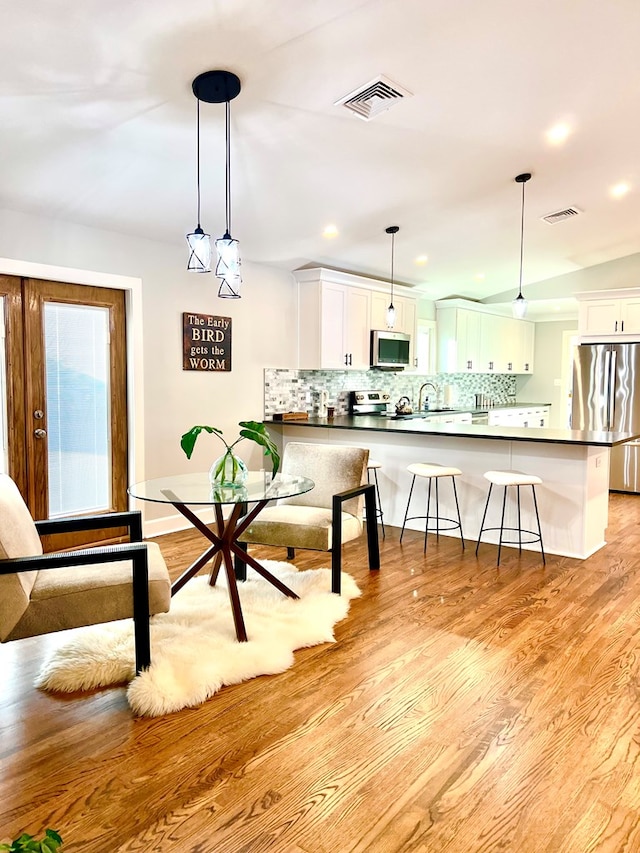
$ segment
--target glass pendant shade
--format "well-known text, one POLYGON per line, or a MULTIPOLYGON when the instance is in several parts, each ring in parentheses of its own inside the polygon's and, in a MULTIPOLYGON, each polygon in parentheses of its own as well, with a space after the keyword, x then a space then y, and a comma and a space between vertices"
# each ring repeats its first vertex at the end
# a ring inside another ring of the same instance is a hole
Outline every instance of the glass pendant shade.
POLYGON ((215 240, 215 246, 218 257, 215 274, 221 281, 218 296, 224 298, 240 298, 239 292, 242 282, 240 271, 241 262, 239 250, 239 242, 232 238, 227 231, 223 237, 215 240))
POLYGON ((185 235, 190 249, 187 270, 193 272, 206 273, 211 271, 211 248, 210 235, 205 233, 202 228, 198 226, 195 231, 185 235))
POLYGON ((387 309, 386 316, 386 320, 387 328, 391 330, 394 328, 396 316, 396 310, 392 302, 387 309))
POLYGON ((525 316, 527 311, 528 303, 521 293, 512 301, 512 309, 513 317, 517 319, 523 319, 525 316))

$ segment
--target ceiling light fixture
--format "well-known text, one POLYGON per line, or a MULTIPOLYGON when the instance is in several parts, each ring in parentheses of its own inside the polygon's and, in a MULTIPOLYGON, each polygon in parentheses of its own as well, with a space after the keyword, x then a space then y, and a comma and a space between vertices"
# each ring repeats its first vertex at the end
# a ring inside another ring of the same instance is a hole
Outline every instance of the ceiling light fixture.
POLYGON ((210 235, 205 233, 201 227, 200 220, 201 197, 200 192, 200 101, 197 97, 197 120, 196 124, 197 132, 197 225, 194 231, 186 235, 190 251, 188 261, 187 270, 192 272, 205 273, 210 272, 211 247, 210 240, 210 235))
MULTIPOLYGON (((218 296, 224 298, 240 298, 239 290, 242 282, 240 271, 239 242, 231 237, 231 175, 230 152, 230 102, 241 92, 241 84, 238 76, 226 70, 216 70, 202 73, 193 80, 192 88, 198 102, 203 101, 207 103, 225 103, 225 217, 226 227, 223 237, 216 239, 215 244, 218 257, 215 274, 221 281, 218 296)), ((198 122, 198 206, 199 204, 199 120, 198 122)), ((199 234, 197 228, 194 234, 199 234)))
POLYGON ((612 197, 617 198, 621 198, 629 192, 630 188, 627 183, 622 182, 612 187, 610 192, 612 197))
POLYGON ((391 278, 390 299, 390 303, 387 309, 386 317, 387 329, 393 329, 395 324, 396 312, 393 302, 394 270, 394 251, 395 235, 399 230, 399 226, 390 226, 385 229, 386 233, 391 235, 391 278))
POLYGON ((524 173, 515 177, 515 181, 522 184, 521 224, 520 243, 520 259, 519 290, 518 295, 512 302, 512 306, 513 316, 518 319, 523 319, 527 311, 527 300, 522 296, 523 261, 524 231, 525 188, 525 185, 532 177, 531 173, 524 173))

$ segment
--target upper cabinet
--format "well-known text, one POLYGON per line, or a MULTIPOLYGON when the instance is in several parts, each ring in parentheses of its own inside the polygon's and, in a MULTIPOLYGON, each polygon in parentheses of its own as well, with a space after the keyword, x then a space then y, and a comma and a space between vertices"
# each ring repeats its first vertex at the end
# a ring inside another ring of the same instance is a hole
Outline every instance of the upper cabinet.
POLYGON ((447 300, 437 304, 438 371, 452 373, 505 373, 524 374, 533 373, 534 326, 532 322, 489 313, 464 306, 464 300, 447 300))
POLYGON ((640 290, 634 289, 625 289, 613 291, 604 291, 576 294, 579 304, 579 332, 581 336, 596 337, 607 340, 623 336, 628 340, 640 340, 640 290))
MULTIPOLYGON (((371 329, 386 329, 386 312, 389 302, 389 286, 358 276, 320 268, 294 271, 298 284, 299 306, 298 345, 299 355, 298 366, 302 369, 369 369, 371 329)), ((394 305, 397 309, 394 330, 410 334, 413 347, 416 333, 416 300, 394 292, 394 305)))

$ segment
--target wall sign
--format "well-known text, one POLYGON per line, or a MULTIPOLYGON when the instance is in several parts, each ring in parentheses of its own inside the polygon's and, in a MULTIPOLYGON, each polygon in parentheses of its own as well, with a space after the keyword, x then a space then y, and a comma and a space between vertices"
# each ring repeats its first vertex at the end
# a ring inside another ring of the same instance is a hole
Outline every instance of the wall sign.
POLYGON ((212 371, 231 371, 231 318, 218 316, 184 312, 183 317, 183 370, 212 371))

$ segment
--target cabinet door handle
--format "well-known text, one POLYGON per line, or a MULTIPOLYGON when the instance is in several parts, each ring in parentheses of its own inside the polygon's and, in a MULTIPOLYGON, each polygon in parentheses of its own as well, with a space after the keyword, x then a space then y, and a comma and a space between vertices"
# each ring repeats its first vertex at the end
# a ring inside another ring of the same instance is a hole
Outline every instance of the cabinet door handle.
POLYGON ((348 366, 348 355, 349 354, 345 353, 344 358, 344 362, 345 366, 348 366))
POLYGON ((348 363, 350 367, 352 364, 352 355, 353 354, 349 353, 349 359, 348 363))
POLYGON ((526 373, 527 372, 529 371, 529 363, 525 363, 524 368, 526 373))
POLYGON ((414 366, 417 367, 418 365, 418 358, 416 358, 418 357, 414 358, 414 366))
POLYGON ((467 362, 467 369, 470 370, 472 369, 472 362, 473 361, 469 360, 467 362))
POLYGON ((512 371, 513 367, 512 363, 510 361, 508 364, 508 371, 512 371))
POLYGON ((621 331, 624 332, 624 320, 622 320, 621 323, 621 331))
POLYGON ((615 325, 614 330, 616 333, 618 330, 618 321, 615 321, 615 325))
POLYGON ((489 364, 489 370, 493 370, 494 369, 493 365, 493 361, 490 361, 489 364))

